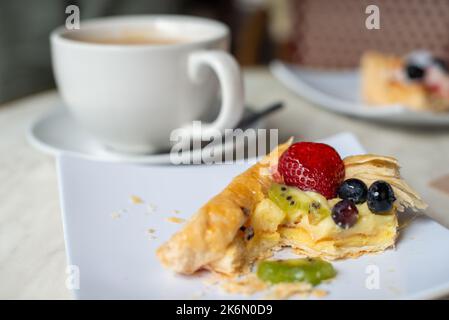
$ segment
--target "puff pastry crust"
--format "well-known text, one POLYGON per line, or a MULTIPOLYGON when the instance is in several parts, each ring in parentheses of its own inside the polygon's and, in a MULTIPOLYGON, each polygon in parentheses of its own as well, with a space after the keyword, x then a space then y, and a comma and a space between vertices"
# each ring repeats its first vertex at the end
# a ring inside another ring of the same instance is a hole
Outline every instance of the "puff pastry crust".
POLYGON ((268 189, 272 182, 272 177, 269 173, 273 165, 277 164, 277 159, 288 147, 293 139, 286 143, 279 146, 261 161, 254 165, 246 171, 233 179, 231 183, 221 192, 206 203, 190 220, 183 228, 157 250, 157 255, 163 265, 179 273, 190 274, 202 268, 208 268, 226 272, 230 268, 229 264, 237 266, 240 262, 232 258, 238 256, 236 253, 244 251, 243 245, 238 240, 234 241, 238 232, 248 218, 249 214, 261 200, 265 198, 268 189))

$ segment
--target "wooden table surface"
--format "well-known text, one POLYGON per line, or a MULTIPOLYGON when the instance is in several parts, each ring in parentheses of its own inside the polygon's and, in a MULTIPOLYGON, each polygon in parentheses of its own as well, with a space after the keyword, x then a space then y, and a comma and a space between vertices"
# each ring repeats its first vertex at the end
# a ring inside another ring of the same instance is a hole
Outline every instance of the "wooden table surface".
MULTIPOLYGON (((62 107, 61 100, 54 90, 19 100, 0 106, 0 288, 0 298, 15 299, 66 299, 72 296, 65 286, 66 275, 65 270, 66 262, 57 186, 55 159, 34 149, 26 142, 26 131, 32 121, 53 109, 62 107)), ((286 102, 286 109, 268 118, 268 127, 279 128, 281 139, 293 135, 300 139, 315 140, 344 131, 350 131, 356 134, 367 149, 373 153, 392 155, 398 158, 403 167, 402 173, 410 184, 418 191, 431 206, 429 210, 437 215, 445 215, 449 207, 449 196, 429 188, 429 181, 449 172, 449 129, 435 129, 401 128, 356 120, 324 111, 295 95, 275 80, 265 68, 245 70, 246 97, 249 104, 262 107, 278 100, 286 102)))

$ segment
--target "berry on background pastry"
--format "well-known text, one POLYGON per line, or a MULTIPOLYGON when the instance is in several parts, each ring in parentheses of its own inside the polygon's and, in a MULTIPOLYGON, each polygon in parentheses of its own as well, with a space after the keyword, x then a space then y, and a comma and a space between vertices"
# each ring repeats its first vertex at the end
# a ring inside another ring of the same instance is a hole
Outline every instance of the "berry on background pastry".
POLYGON ((362 94, 364 100, 370 104, 376 106, 399 104, 416 110, 439 111, 449 111, 449 78, 448 67, 444 61, 433 56, 428 51, 415 51, 404 57, 399 57, 390 55, 386 55, 376 52, 368 52, 364 54, 361 60, 362 94))
POLYGON ((259 264, 259 274, 272 274, 274 280, 288 277, 279 273, 287 267, 314 270, 318 267, 331 278, 333 270, 321 260, 352 258, 371 252, 380 252, 394 246, 398 233, 397 212, 409 208, 415 210, 425 209, 426 205, 416 193, 400 177, 398 161, 391 157, 368 154, 348 157, 343 160, 331 146, 319 143, 301 142, 292 144, 291 140, 279 146, 262 160, 238 176, 221 192, 207 202, 190 220, 185 226, 157 250, 157 255, 163 265, 179 273, 191 274, 200 269, 205 269, 230 275, 238 275, 249 271, 254 262, 270 257, 275 251, 288 246, 300 255, 322 259, 281 263, 259 264))

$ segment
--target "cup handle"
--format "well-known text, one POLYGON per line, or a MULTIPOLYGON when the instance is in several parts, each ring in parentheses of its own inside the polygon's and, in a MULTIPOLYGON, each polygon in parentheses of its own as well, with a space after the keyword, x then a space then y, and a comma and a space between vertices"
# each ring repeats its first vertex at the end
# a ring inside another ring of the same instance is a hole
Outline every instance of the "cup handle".
POLYGON ((189 75, 193 81, 200 83, 203 79, 204 71, 204 67, 210 67, 217 75, 221 87, 222 101, 220 111, 218 116, 212 123, 202 124, 200 130, 195 126, 190 126, 187 133, 190 138, 197 139, 204 137, 216 136, 218 130, 222 135, 224 130, 228 128, 232 129, 239 121, 243 115, 244 107, 244 93, 242 77, 238 64, 234 58, 226 52, 219 50, 207 50, 195 52, 189 56, 188 65, 188 69, 189 75))

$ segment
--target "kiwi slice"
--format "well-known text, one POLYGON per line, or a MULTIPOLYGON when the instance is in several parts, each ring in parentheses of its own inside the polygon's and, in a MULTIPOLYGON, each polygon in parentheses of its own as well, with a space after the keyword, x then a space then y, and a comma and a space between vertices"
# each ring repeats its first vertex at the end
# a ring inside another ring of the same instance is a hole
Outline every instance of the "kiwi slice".
POLYGON ((292 259, 290 260, 266 261, 260 262, 257 269, 257 275, 261 280, 269 282, 273 284, 279 283, 300 282, 305 281, 315 286, 319 284, 324 280, 333 279, 336 275, 336 271, 330 263, 319 259, 292 259))
POLYGON ((309 223, 315 225, 325 218, 331 215, 331 209, 329 205, 328 201, 325 197, 318 193, 309 191, 304 192, 308 195, 311 200, 309 207, 309 213, 308 215, 309 223))
POLYGON ((308 214, 311 201, 311 198, 304 192, 295 187, 289 187, 285 185, 279 184, 272 184, 268 192, 269 198, 282 210, 286 213, 286 223, 298 223, 302 216, 303 216, 308 214))

